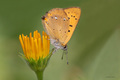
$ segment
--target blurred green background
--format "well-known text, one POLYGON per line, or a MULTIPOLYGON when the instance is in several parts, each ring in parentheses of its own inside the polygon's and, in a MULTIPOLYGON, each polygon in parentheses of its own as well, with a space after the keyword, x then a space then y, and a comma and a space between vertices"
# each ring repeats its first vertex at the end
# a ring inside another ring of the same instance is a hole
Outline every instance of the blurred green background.
POLYGON ((0 0, 0 80, 37 80, 35 73, 33 72, 19 56, 19 52, 23 53, 22 50, 20 43, 18 38, 19 34, 23 34, 27 35, 35 30, 39 30, 40 34, 44 29, 41 23, 41 16, 42 16, 48 11, 53 8, 65 8, 75 6, 77 6, 81 8, 82 12, 80 20, 72 37, 68 44, 68 51, 69 65, 66 64, 66 58, 64 55, 64 60, 61 60, 62 50, 57 51, 51 58, 51 59, 44 73, 44 80, 120 80, 120 5, 120 1, 118 0, 0 0))

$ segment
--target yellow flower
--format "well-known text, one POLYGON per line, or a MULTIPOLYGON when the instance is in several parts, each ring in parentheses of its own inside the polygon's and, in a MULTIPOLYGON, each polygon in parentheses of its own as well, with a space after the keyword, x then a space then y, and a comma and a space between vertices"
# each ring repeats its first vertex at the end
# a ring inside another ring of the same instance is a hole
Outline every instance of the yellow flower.
POLYGON ((29 59, 33 59, 37 61, 38 59, 43 58, 43 59, 47 56, 49 55, 50 46, 50 42, 49 37, 43 30, 42 34, 42 38, 40 34, 41 33, 38 33, 37 29, 36 32, 35 30, 32 38, 32 34, 31 32, 28 38, 27 34, 25 37, 22 33, 22 35, 19 35, 19 39, 24 53, 25 57, 29 60, 29 59))

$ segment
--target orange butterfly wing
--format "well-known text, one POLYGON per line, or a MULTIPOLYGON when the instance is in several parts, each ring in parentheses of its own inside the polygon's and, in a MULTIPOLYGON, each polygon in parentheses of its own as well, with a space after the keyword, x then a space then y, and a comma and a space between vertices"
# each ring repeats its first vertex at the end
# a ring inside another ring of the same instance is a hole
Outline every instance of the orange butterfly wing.
POLYGON ((65 8, 64 10, 67 15, 67 16, 69 19, 69 27, 66 40, 64 41, 63 45, 66 45, 70 39, 75 29, 78 22, 80 18, 81 13, 81 9, 78 7, 73 7, 69 8, 65 8))
POLYGON ((65 40, 67 36, 66 33, 67 35, 68 31, 69 25, 68 27, 69 23, 68 18, 66 14, 62 8, 55 8, 51 10, 43 17, 46 19, 42 19, 42 23, 44 24, 44 27, 46 31, 50 37, 50 38, 55 40, 59 42, 60 44, 64 43, 65 40))
POLYGON ((50 38, 55 40, 61 44, 63 46, 65 46, 67 44, 71 37, 75 29, 80 17, 81 13, 81 9, 77 7, 72 7, 70 8, 64 8, 66 9, 59 8, 55 8, 51 10, 44 16, 42 17, 45 19, 42 19, 42 23, 44 24, 44 27, 46 31, 50 37, 50 38))

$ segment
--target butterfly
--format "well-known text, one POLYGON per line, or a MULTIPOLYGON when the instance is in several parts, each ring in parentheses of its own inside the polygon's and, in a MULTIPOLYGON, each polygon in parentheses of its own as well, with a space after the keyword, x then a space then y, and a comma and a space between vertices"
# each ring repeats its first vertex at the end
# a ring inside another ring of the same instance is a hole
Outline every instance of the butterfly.
POLYGON ((81 13, 81 9, 78 7, 72 7, 68 8, 56 8, 52 9, 49 11, 43 16, 42 17, 42 22, 44 26, 44 30, 45 29, 47 33, 50 37, 51 44, 55 47, 55 50, 61 49, 63 50, 67 50, 67 44, 70 39, 71 38, 73 33, 80 18, 81 13))

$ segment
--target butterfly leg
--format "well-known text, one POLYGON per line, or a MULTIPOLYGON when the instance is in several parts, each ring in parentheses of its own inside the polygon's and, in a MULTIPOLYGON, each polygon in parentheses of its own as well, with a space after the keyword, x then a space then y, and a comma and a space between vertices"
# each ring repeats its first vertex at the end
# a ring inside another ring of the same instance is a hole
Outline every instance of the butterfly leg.
POLYGON ((56 48, 52 48, 54 49, 52 53, 53 54, 59 49, 56 48))
POLYGON ((65 51, 63 51, 61 59, 63 60, 64 52, 65 51))
POLYGON ((65 52, 66 56, 67 64, 69 64, 68 59, 68 51, 66 50, 65 52))
POLYGON ((69 64, 68 59, 68 51, 67 50, 63 50, 63 53, 61 59, 63 59, 65 53, 66 56, 67 64, 69 64))
POLYGON ((63 47, 63 53, 61 58, 63 61, 63 57, 67 50, 67 45, 63 47))

